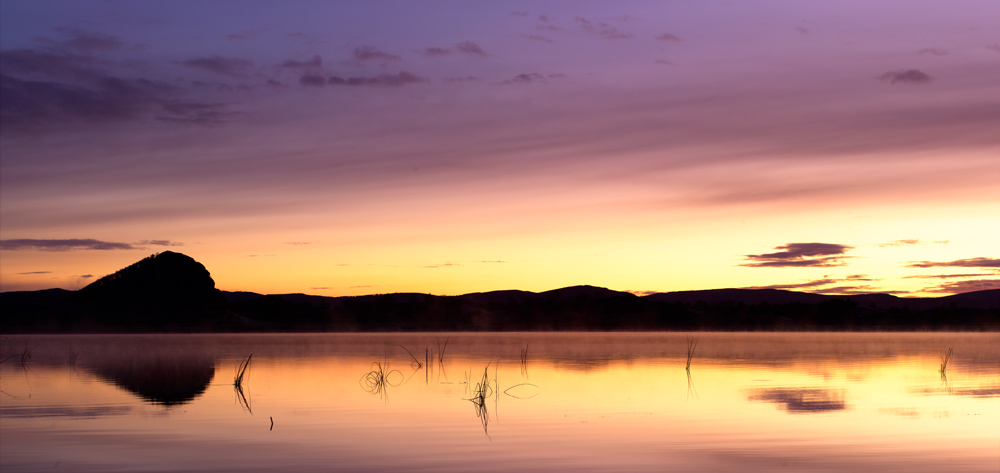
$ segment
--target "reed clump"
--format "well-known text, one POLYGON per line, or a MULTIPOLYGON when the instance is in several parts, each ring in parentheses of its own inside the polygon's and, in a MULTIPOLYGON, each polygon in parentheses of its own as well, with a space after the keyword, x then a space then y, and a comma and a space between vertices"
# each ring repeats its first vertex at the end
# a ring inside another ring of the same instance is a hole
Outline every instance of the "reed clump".
POLYGON ((406 351, 411 358, 410 366, 415 370, 417 370, 423 367, 423 364, 419 362, 419 361, 406 347, 402 345, 397 345, 406 351))
POLYGON ((252 352, 248 357, 243 360, 237 367, 235 376, 234 377, 234 386, 241 387, 243 384, 250 366, 250 364, 252 357, 252 352))
POLYGON ((20 353, 16 353, 7 357, 0 362, 0 364, 13 359, 19 359, 21 366, 25 367, 30 360, 33 352, 37 345, 33 347, 30 347, 26 344, 24 348, 20 353))
POLYGON ((248 380, 248 374, 252 357, 252 353, 237 366, 233 384, 237 399, 241 406, 243 408, 252 415, 252 409, 250 400, 244 391, 244 382, 248 380))
POLYGON ((694 337, 687 337, 687 361, 685 369, 690 372, 690 367, 692 359, 694 355, 696 347, 698 343, 698 338, 694 337))
POLYGON ((487 409, 486 400, 494 395, 494 390, 490 383, 488 375, 489 362, 486 367, 482 378, 472 389, 473 396, 468 399, 475 407, 476 413, 481 422, 487 436, 489 436, 488 432, 489 414, 487 409))
POLYGON ((528 349, 529 345, 527 343, 524 348, 520 350, 520 367, 522 375, 527 375, 527 359, 528 349))
POLYGON ((438 338, 437 340, 438 348, 438 360, 439 364, 443 364, 443 361, 445 353, 450 337, 445 340, 443 346, 438 338))
POLYGON ((946 354, 942 359, 939 372, 943 375, 945 375, 947 371, 947 367, 949 362, 953 355, 954 351, 952 347, 949 347, 946 354))
POLYGON ((372 369, 361 377, 359 383, 364 390, 370 394, 374 395, 378 394, 381 397, 387 399, 387 388, 398 385, 398 383, 394 383, 389 379, 393 374, 397 374, 402 380, 403 374, 397 370, 388 368, 388 362, 376 362, 371 365, 372 369))

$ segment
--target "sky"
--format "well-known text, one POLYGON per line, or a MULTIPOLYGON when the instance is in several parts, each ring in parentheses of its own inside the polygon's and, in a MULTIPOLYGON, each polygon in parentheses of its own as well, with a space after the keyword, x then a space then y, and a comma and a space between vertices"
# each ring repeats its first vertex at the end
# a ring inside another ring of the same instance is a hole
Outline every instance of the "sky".
POLYGON ((207 266, 219 289, 335 296, 403 292, 449 295, 509 289, 540 291, 585 284, 641 293, 719 288, 775 288, 831 294, 883 293, 925 298, 1000 287, 1000 27, 1000 2, 988 1, 526 2, 0 1, 0 290, 76 289, 158 251, 181 251, 207 266))

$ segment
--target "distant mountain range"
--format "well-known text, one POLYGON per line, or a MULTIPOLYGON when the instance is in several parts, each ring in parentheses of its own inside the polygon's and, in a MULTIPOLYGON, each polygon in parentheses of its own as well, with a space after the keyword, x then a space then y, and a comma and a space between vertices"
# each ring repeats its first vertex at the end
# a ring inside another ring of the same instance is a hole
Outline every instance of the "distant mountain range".
POLYGON ((660 293, 642 296, 591 286, 574 286, 542 292, 507 290, 451 296, 409 293, 332 297, 298 294, 265 294, 219 291, 204 266, 184 254, 166 251, 140 261, 74 292, 60 289, 0 293, 0 308, 4 314, 0 330, 29 332, 106 331, 124 332, 197 331, 444 331, 619 330, 1000 330, 1000 290, 979 291, 937 298, 901 298, 886 294, 834 296, 770 289, 722 289, 660 293))

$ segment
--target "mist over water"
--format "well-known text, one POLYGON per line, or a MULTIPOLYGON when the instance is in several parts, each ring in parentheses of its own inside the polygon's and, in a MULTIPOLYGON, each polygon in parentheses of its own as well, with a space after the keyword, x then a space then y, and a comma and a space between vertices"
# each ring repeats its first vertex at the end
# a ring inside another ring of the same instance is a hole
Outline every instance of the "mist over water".
POLYGON ((0 347, 0 471, 665 471, 996 471, 1000 464, 1000 345, 995 333, 464 333, 368 334, 124 335, 5 336, 0 347), (249 364, 241 381, 236 378, 243 363, 249 364))

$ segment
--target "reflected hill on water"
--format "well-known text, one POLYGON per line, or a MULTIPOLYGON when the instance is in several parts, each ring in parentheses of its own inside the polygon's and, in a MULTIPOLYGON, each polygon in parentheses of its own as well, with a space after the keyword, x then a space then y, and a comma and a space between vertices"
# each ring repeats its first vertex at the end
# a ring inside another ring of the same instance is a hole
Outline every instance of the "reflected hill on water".
POLYGON ((215 374, 215 362, 211 358, 196 356, 184 356, 161 354, 151 354, 119 360, 105 360, 87 368, 98 377, 139 396, 148 402, 166 406, 180 405, 192 401, 205 392, 215 374))

